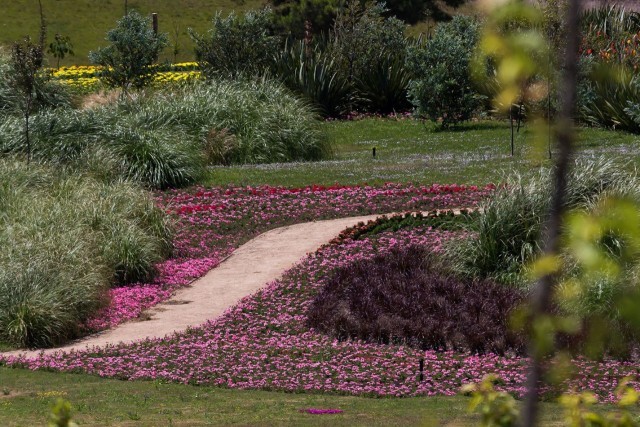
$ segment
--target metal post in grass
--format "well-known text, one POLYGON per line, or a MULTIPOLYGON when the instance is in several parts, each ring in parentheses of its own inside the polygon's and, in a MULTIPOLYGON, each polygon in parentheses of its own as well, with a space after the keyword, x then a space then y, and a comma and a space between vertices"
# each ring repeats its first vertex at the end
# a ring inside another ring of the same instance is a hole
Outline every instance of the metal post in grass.
POLYGON ((156 13, 152 13, 152 23, 153 31, 156 36, 158 35, 158 14, 156 13))

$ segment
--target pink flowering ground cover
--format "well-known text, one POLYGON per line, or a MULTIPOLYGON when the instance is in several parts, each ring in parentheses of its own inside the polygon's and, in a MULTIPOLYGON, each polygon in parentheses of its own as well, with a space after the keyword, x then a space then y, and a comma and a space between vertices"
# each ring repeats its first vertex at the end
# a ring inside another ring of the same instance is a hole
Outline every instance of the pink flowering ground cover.
MULTIPOLYGON (((141 341, 137 343, 40 357, 32 360, 5 358, 3 363, 12 366, 73 372, 85 372, 101 376, 131 380, 148 379, 194 384, 205 384, 236 388, 253 388, 299 392, 308 391, 375 396, 454 395, 463 383, 480 381, 486 373, 498 373, 502 380, 501 388, 520 396, 524 390, 527 360, 521 357, 416 350, 405 346, 373 344, 360 341, 337 341, 306 326, 306 313, 317 292, 325 283, 333 269, 346 266, 356 260, 368 258, 396 247, 421 245, 438 252, 446 239, 459 238, 459 234, 423 226, 384 233, 358 240, 347 239, 323 247, 286 273, 284 277, 243 300, 219 318, 197 328, 162 339, 141 341), (424 380, 419 380, 419 359, 424 359, 424 380)), ((568 388, 596 391, 604 401, 612 401, 614 389, 621 377, 638 374, 638 366, 632 363, 615 361, 596 362, 579 359, 575 361, 576 375, 564 385, 568 388)))
POLYGON ((357 186, 314 186, 298 189, 264 186, 255 187, 195 188, 188 192, 177 190, 157 194, 157 202, 175 217, 177 224, 174 258, 158 265, 159 274, 153 282, 136 284, 110 289, 111 304, 83 325, 89 332, 107 329, 127 320, 139 317, 143 311, 171 297, 176 290, 187 285, 216 266, 236 248, 261 233, 280 226, 309 221, 397 211, 427 210, 461 206, 472 207, 491 190, 492 186, 481 188, 473 186, 446 185, 419 186, 396 184, 388 184, 381 187, 357 186))

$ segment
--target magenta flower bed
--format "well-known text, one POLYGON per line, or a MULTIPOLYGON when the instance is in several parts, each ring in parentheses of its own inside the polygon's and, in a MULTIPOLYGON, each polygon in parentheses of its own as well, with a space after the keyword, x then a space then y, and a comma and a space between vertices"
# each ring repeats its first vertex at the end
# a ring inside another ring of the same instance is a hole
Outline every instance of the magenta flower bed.
MULTIPOLYGON (((480 381, 486 373, 497 373, 503 380, 501 388, 520 396, 524 389, 527 360, 519 357, 416 350, 405 346, 375 344, 358 341, 337 341, 306 327, 306 311, 333 269, 389 250, 398 245, 423 245, 437 252, 445 239, 460 238, 459 234, 427 228, 415 228, 325 246, 286 273, 284 277, 243 300, 220 317, 200 327, 162 339, 41 357, 31 360, 5 356, 0 362, 10 366, 87 373, 130 380, 148 379, 239 388, 296 391, 311 391, 376 396, 455 395, 463 383, 480 381), (425 359, 424 381, 419 380, 419 360, 425 359)), ((199 190, 191 194, 167 193, 160 202, 179 216, 180 231, 178 241, 180 259, 164 263, 157 283, 132 288, 140 300, 164 298, 162 291, 145 293, 154 286, 166 293, 172 283, 181 286, 204 271, 243 241, 264 230, 285 223, 350 214, 473 205, 484 191, 439 192, 417 187, 389 185, 383 188, 347 188, 290 190, 266 187, 258 188, 199 190)), ((605 401, 614 400, 613 392, 620 378, 638 374, 638 364, 616 361, 595 362, 580 359, 575 361, 576 375, 564 385, 569 389, 595 391, 605 401)), ((131 299, 122 290, 122 308, 131 299)))
POLYGON ((158 265, 160 275, 152 283, 136 284, 110 290, 111 305, 83 325, 89 332, 107 329, 127 320, 139 317, 143 311, 171 297, 177 289, 189 284, 215 266, 241 244, 261 233, 279 226, 308 221, 374 213, 389 213, 394 211, 427 210, 457 206, 472 207, 493 187, 480 188, 473 186, 447 185, 420 186, 388 184, 382 187, 336 186, 331 187, 315 186, 299 189, 264 186, 259 187, 197 188, 190 192, 178 191, 169 191, 158 196, 158 203, 178 218, 178 229, 175 241, 176 251, 175 258, 158 265))

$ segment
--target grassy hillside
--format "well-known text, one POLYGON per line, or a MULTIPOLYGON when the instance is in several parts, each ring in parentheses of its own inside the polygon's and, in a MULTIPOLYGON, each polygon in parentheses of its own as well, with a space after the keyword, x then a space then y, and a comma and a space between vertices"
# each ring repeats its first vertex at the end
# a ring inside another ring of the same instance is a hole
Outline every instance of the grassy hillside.
MULTIPOLYGON (((57 33, 70 37, 76 55, 65 59, 60 65, 83 65, 88 63, 87 53, 105 44, 104 38, 107 32, 124 13, 125 0, 41 0, 48 25, 48 42, 57 33)), ((190 27, 199 32, 204 32, 209 28, 210 22, 215 13, 219 11, 226 15, 232 11, 242 11, 259 8, 267 4, 270 0, 128 0, 128 9, 134 9, 143 14, 159 13, 159 30, 170 35, 170 45, 165 51, 162 60, 174 61, 173 51, 177 39, 179 51, 175 61, 187 61, 193 59, 193 45, 187 31, 190 27)), ((39 27, 39 12, 37 0, 0 0, 2 4, 2 15, 0 19, 0 46, 7 45, 28 35, 37 39, 39 27)), ((474 2, 470 1, 456 9, 444 6, 441 9, 448 14, 475 14, 474 2)), ((408 34, 413 35, 432 30, 435 24, 430 18, 410 28, 408 34)), ((50 64, 56 64, 51 57, 50 64)))
MULTIPOLYGON (((64 65, 88 63, 87 55, 89 51, 106 44, 104 38, 106 33, 124 13, 124 0, 41 0, 48 25, 48 40, 52 40, 55 33, 69 35, 74 46, 75 57, 65 58, 64 65)), ((175 41, 177 28, 179 51, 177 61, 193 59, 193 50, 191 41, 187 33, 189 26, 199 32, 206 31, 214 14, 219 11, 225 14, 233 10, 239 11, 261 7, 265 0, 128 0, 128 7, 144 14, 155 12, 159 14, 159 23, 160 31, 169 33, 171 44, 165 51, 165 59, 173 60, 173 45, 175 41)), ((39 26, 38 0, 14 0, 2 2, 2 16, 0 20, 0 45, 6 45, 27 35, 37 38, 39 26)))

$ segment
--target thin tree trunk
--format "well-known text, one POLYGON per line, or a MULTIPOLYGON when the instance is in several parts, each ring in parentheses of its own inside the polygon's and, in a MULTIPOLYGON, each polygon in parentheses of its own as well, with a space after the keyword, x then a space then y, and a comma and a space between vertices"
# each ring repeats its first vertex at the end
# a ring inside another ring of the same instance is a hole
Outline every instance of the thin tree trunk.
MULTIPOLYGON (((564 53, 564 72, 562 82, 562 89, 561 110, 559 115, 556 136, 558 151, 557 163, 554 172, 554 188, 549 215, 545 229, 545 254, 550 255, 557 254, 559 249, 562 219, 565 209, 565 196, 572 148, 575 137, 573 120, 575 108, 579 34, 578 19, 580 0, 569 0, 566 19, 567 31, 568 35, 566 49, 564 53)), ((536 425, 538 420, 538 403, 540 388, 540 384, 544 370, 542 365, 545 358, 532 338, 530 345, 530 355, 531 363, 528 379, 527 389, 522 416, 522 424, 526 427, 532 427, 536 425)), ((549 307, 554 286, 556 282, 556 275, 546 275, 540 279, 534 291, 531 304, 532 310, 532 319, 537 319, 549 313, 549 307)))
POLYGON ((38 0, 39 7, 40 21, 39 45, 43 52, 44 52, 44 46, 46 42, 46 23, 43 10, 42 1, 38 0))
MULTIPOLYGON (((547 105, 547 111, 548 133, 548 154, 550 161, 552 158, 552 133, 551 122, 552 118, 551 109, 551 87, 552 89, 551 80, 551 65, 552 61, 550 52, 548 57, 547 70, 548 74, 547 105)), ((550 45, 554 47, 554 50, 557 50, 552 42, 552 37, 549 37, 549 41, 550 45)))

